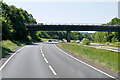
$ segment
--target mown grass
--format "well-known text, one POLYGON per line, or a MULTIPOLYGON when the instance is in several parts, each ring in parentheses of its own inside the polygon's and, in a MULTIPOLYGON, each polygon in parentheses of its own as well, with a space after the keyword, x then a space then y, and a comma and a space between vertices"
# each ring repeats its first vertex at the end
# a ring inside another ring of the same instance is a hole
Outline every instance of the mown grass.
POLYGON ((41 38, 42 43, 43 42, 47 42, 49 40, 56 40, 58 39, 53 39, 41 38))
POLYGON ((119 71, 118 68, 118 54, 120 53, 115 52, 107 51, 109 50, 97 49, 89 47, 86 47, 81 45, 77 45, 64 43, 59 43, 61 44, 56 44, 61 47, 62 47, 66 50, 75 54, 82 57, 83 58, 88 59, 86 60, 97 62, 95 63, 100 64, 110 69, 114 70, 118 72, 119 71))
POLYGON ((120 47, 120 42, 115 42, 117 43, 110 43, 114 45, 119 45, 120 47))

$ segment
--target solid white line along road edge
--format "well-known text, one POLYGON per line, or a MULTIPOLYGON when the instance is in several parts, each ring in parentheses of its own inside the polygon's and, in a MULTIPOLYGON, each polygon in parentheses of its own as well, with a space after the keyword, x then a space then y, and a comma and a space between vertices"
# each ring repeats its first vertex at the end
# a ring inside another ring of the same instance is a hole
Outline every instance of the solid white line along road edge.
POLYGON ((21 50, 26 46, 23 47, 18 50, 13 54, 9 57, 11 58, 7 58, 9 59, 0 67, 0 71, 4 68, 9 61, 21 50))
POLYGON ((56 75, 57 75, 53 68, 49 65, 49 67, 55 76, 56 75))
POLYGON ((116 78, 100 70, 84 62, 78 59, 67 53, 63 51, 54 44, 56 48, 67 55, 76 60, 84 64, 97 71, 109 77, 116 79, 116 78))

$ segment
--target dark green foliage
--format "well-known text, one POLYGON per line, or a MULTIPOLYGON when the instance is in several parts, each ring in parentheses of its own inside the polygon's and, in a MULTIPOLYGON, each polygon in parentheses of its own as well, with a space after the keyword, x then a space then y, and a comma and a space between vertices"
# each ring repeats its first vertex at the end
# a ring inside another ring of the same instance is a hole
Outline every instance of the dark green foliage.
POLYGON ((120 19, 116 18, 114 18, 108 23, 106 24, 108 25, 120 25, 120 19))
MULTIPOLYGON (((28 14, 28 12, 27 11, 20 8, 16 8, 14 5, 8 6, 7 4, 3 3, 2 4, 2 31, 3 29, 2 34, 3 40, 7 40, 8 39, 12 40, 29 41, 35 40, 40 41, 42 37, 43 38, 46 38, 51 39, 49 38, 56 39, 60 39, 67 38, 67 34, 64 30, 64 32, 60 31, 27 31, 25 24, 25 23, 30 24, 35 24, 37 23, 35 19, 33 18, 32 14, 28 14)), ((73 40, 82 40, 84 38, 91 40, 93 40, 95 42, 116 42, 120 41, 120 32, 95 32, 92 36, 86 33, 82 34, 79 32, 71 32, 71 37, 69 37, 73 40)), ((120 20, 117 18, 113 18, 111 22, 107 23, 107 25, 120 25, 120 20)), ((44 23, 40 23, 38 24, 42 24, 44 23)), ((106 25, 105 23, 104 25, 106 25)))
MULTIPOLYGON (((3 8, 2 15, 2 24, 3 32, 2 37, 3 35, 3 40, 8 40, 6 39, 14 40, 27 41, 25 40, 29 41, 34 40, 40 41, 42 37, 43 38, 46 38, 51 39, 49 38, 56 39, 62 39, 67 37, 67 33, 64 31, 65 32, 60 31, 62 32, 58 31, 59 32, 55 31, 27 31, 25 24, 25 23, 30 24, 34 24, 38 23, 36 21, 30 13, 29 15, 27 11, 20 8, 19 9, 14 6, 15 5, 8 6, 7 4, 3 3, 2 4, 2 10, 3 8)), ((84 38, 90 38, 90 36, 86 34, 84 35, 86 36, 83 36, 84 34, 83 35, 79 32, 71 32, 71 39, 74 40, 82 40, 84 38)), ((42 24, 44 23, 40 23, 38 24, 42 24)))
POLYGON ((3 40, 8 40, 6 39, 15 40, 30 41, 28 37, 29 35, 31 38, 31 40, 39 40, 41 39, 37 37, 36 32, 31 32, 27 31, 25 24, 26 23, 31 23, 29 24, 34 23, 36 24, 37 23, 36 21, 31 14, 28 14, 27 11, 24 10, 20 8, 21 9, 16 8, 14 5, 8 6, 7 4, 3 3, 2 4, 2 28, 3 32, 2 34, 3 40))
MULTIPOLYGON (((65 31, 39 31, 38 30, 37 35, 42 38, 53 39, 60 39, 60 40, 64 38, 67 38, 67 32, 65 31)), ((70 33, 71 37, 70 36, 71 40, 81 40, 86 37, 82 37, 84 36, 79 32, 72 32, 70 33)), ((88 34, 87 35, 88 37, 88 34)))
MULTIPOLYGON (((120 42, 120 32, 97 32, 99 31, 95 32, 96 33, 92 34, 92 40, 95 42, 101 42, 99 43, 103 42, 101 43, 110 42, 120 42)), ((120 19, 116 18, 112 19, 109 23, 105 24, 102 25, 120 25, 120 19)))
POLYGON ((88 39, 84 39, 82 43, 84 45, 89 45, 90 44, 90 40, 88 39))
POLYGON ((91 35, 90 35, 86 33, 84 33, 83 36, 85 38, 91 40, 91 35))

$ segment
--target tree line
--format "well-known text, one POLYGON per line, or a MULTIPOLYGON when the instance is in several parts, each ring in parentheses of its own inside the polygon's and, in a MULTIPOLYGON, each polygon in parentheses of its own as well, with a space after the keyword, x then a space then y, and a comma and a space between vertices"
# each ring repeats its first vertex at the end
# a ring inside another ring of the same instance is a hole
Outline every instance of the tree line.
MULTIPOLYGON (((36 20, 33 17, 31 13, 30 15, 27 11, 20 8, 17 8, 13 5, 9 6, 5 3, 2 3, 2 36, 3 38, 1 39, 6 40, 8 39, 13 40, 18 40, 27 41, 25 40, 29 41, 34 40, 40 41, 41 38, 56 39, 62 39, 67 37, 67 33, 64 31, 65 32, 59 31, 28 31, 25 25, 25 23, 30 24, 37 24, 36 20)), ((84 38, 90 38, 90 35, 86 34, 82 34, 79 32, 71 32, 71 39, 74 40, 82 40, 84 38)))
MULTIPOLYGON (((99 43, 103 42, 101 43, 110 42, 114 42, 112 43, 116 42, 120 42, 120 32, 111 32, 105 31, 107 32, 103 31, 105 32, 96 31, 98 32, 93 33, 91 37, 93 42, 101 42, 99 43)), ((116 18, 113 18, 109 23, 105 24, 102 25, 120 25, 120 19, 116 18)))
MULTIPOLYGON (((5 40, 9 39, 10 40, 28 41, 36 40, 37 41, 41 41, 41 38, 56 39, 62 39, 67 37, 67 33, 64 31, 28 31, 25 25, 25 23, 32 24, 37 24, 36 19, 31 15, 33 14, 29 14, 27 11, 20 8, 15 7, 14 5, 10 5, 10 6, 5 3, 2 3, 2 39, 5 40)), ((92 34, 84 33, 85 34, 78 32, 71 32, 71 37, 69 37, 73 40, 83 40, 81 39, 86 38, 92 40, 94 42, 119 42, 120 40, 120 32, 97 32, 99 31, 96 32, 92 34)), ((102 25, 120 25, 120 19, 116 18, 112 19, 109 23, 105 24, 102 25)))
POLYGON ((25 23, 35 23, 35 24, 37 23, 35 19, 33 18, 32 14, 28 14, 28 13, 27 11, 20 8, 19 9, 17 8, 13 5, 9 6, 5 3, 2 3, 2 39, 4 40, 8 39, 13 40, 21 40, 25 41, 23 40, 28 40, 28 41, 32 39, 39 40, 39 37, 37 37, 36 32, 33 32, 27 31, 27 29, 25 25, 25 23))
MULTIPOLYGON (((60 39, 60 40, 67 37, 67 32, 65 31, 39 31, 38 30, 37 35, 42 38, 55 39, 60 39)), ((82 34, 79 32, 72 32, 70 33, 71 37, 70 35, 71 40, 83 40, 81 39, 85 38, 91 39, 91 34, 86 33, 82 34)))

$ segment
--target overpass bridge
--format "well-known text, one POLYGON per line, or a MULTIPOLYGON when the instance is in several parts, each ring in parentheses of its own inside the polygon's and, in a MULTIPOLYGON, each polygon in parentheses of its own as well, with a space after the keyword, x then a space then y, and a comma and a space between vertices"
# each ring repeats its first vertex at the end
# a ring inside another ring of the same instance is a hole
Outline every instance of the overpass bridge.
POLYGON ((56 24, 48 24, 50 25, 46 24, 45 25, 43 24, 25 24, 29 31, 67 31, 67 42, 70 42, 70 31, 109 31, 120 32, 120 25, 93 25, 95 24, 92 25, 88 24, 90 25, 76 24, 78 25, 73 24, 69 25, 71 24, 61 24, 63 25, 59 24, 55 25, 56 24))

